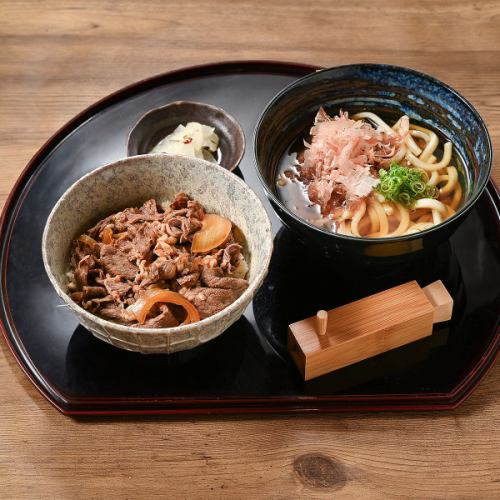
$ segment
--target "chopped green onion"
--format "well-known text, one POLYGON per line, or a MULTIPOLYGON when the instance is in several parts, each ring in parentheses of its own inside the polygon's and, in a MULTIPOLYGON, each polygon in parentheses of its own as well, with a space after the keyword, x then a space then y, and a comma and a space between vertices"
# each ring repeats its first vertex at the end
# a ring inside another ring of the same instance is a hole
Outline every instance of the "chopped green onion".
POLYGON ((392 201, 400 204, 408 208, 413 208, 417 200, 423 198, 437 198, 438 194, 438 189, 434 186, 427 184, 428 179, 426 173, 419 169, 402 166, 396 163, 392 163, 388 170, 380 169, 379 174, 380 182, 376 189, 377 192, 384 196, 386 200, 392 201))

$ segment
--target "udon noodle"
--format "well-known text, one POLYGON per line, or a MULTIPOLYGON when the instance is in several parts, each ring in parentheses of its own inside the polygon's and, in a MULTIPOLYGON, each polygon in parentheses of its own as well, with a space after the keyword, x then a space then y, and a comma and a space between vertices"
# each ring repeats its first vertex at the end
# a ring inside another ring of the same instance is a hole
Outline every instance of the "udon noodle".
POLYGON ((394 237, 418 233, 441 223, 453 215, 460 205, 462 198, 462 189, 457 168, 453 161, 453 147, 450 141, 441 145, 438 135, 432 130, 409 122, 406 116, 401 117, 391 126, 378 115, 371 112, 359 112, 349 119, 346 113, 332 119, 321 109, 311 132, 313 138, 312 145, 306 143, 305 154, 299 154, 295 170, 288 170, 278 178, 278 186, 284 189, 298 183, 309 202, 320 208, 322 218, 309 220, 325 227, 325 218, 330 222, 328 227, 333 231, 349 236, 375 238, 394 237), (418 194, 401 194, 399 202, 384 195, 383 186, 392 187, 394 180, 387 177, 394 168, 394 176, 399 172, 417 177, 418 194), (315 129, 319 123, 327 121, 331 128, 329 134, 338 135, 344 128, 331 126, 336 120, 348 122, 358 136, 345 146, 345 138, 333 145, 328 136, 314 138, 315 129), (373 152, 359 146, 359 129, 367 130, 367 122, 378 141, 373 152), (348 154, 352 155, 347 163, 353 171, 357 184, 348 178, 347 166, 339 174, 337 163, 348 154), (340 195, 335 192, 335 186, 341 186, 340 195), (354 124, 353 120, 365 122, 363 124, 354 124), (321 202, 324 189, 328 192, 321 202), (352 149, 357 147, 358 153, 354 154, 352 149), (320 150, 316 144, 322 141, 320 150), (318 164, 313 162, 320 157, 318 164))

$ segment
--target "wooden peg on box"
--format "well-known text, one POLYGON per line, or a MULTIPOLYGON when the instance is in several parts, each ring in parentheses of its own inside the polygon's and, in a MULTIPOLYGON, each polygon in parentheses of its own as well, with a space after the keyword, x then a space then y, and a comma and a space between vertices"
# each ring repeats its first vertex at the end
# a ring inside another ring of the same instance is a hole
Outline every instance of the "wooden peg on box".
POLYGON ((453 300, 440 280, 421 288, 415 280, 337 308, 327 311, 318 311, 317 315, 289 325, 288 340, 288 349, 305 380, 308 380, 398 347, 431 335, 433 323, 451 320, 453 300))
POLYGON ((328 315, 327 311, 323 310, 319 310, 316 315, 316 330, 318 335, 322 335, 322 336, 326 334, 326 332, 328 321, 328 315))

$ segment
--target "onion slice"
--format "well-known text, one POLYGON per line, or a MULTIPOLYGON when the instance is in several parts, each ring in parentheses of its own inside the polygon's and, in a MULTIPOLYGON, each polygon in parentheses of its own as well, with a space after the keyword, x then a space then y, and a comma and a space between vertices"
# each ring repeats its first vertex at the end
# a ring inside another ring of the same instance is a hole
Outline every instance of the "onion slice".
POLYGON ((206 214, 202 222, 202 228, 194 234, 191 247, 191 253, 204 253, 216 248, 226 241, 231 231, 232 227, 231 221, 224 217, 214 214, 206 214))
POLYGON ((181 295, 179 293, 167 290, 165 290, 154 294, 147 298, 146 299, 142 308, 137 312, 133 311, 139 324, 144 324, 147 315, 153 306, 158 303, 169 303, 178 305, 182 307, 186 310, 187 316, 182 325, 185 325, 196 322, 200 320, 200 316, 195 306, 181 295))
POLYGON ((105 244, 111 244, 113 240, 113 232, 111 227, 108 226, 102 231, 101 236, 101 241, 105 244))
POLYGON ((124 232, 117 233, 112 235, 113 238, 119 240, 124 238, 128 236, 128 234, 125 230, 124 232))
POLYGON ((79 241, 87 245, 91 248, 94 249, 97 244, 97 242, 92 238, 86 234, 83 234, 78 237, 78 239, 79 241))

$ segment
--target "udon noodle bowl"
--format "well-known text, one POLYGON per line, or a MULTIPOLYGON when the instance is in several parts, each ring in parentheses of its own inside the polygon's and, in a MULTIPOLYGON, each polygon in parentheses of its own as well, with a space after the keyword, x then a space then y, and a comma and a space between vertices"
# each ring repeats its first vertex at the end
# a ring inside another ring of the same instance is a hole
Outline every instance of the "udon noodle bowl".
POLYGON ((435 131, 410 121, 407 116, 400 116, 389 122, 372 112, 361 112, 350 116, 342 111, 336 116, 329 116, 321 107, 308 136, 301 139, 282 160, 278 171, 277 188, 280 198, 288 208, 312 224, 340 234, 357 237, 374 238, 395 237, 417 233, 441 223, 453 215, 460 207, 463 197, 462 163, 450 142, 443 141, 435 131))

